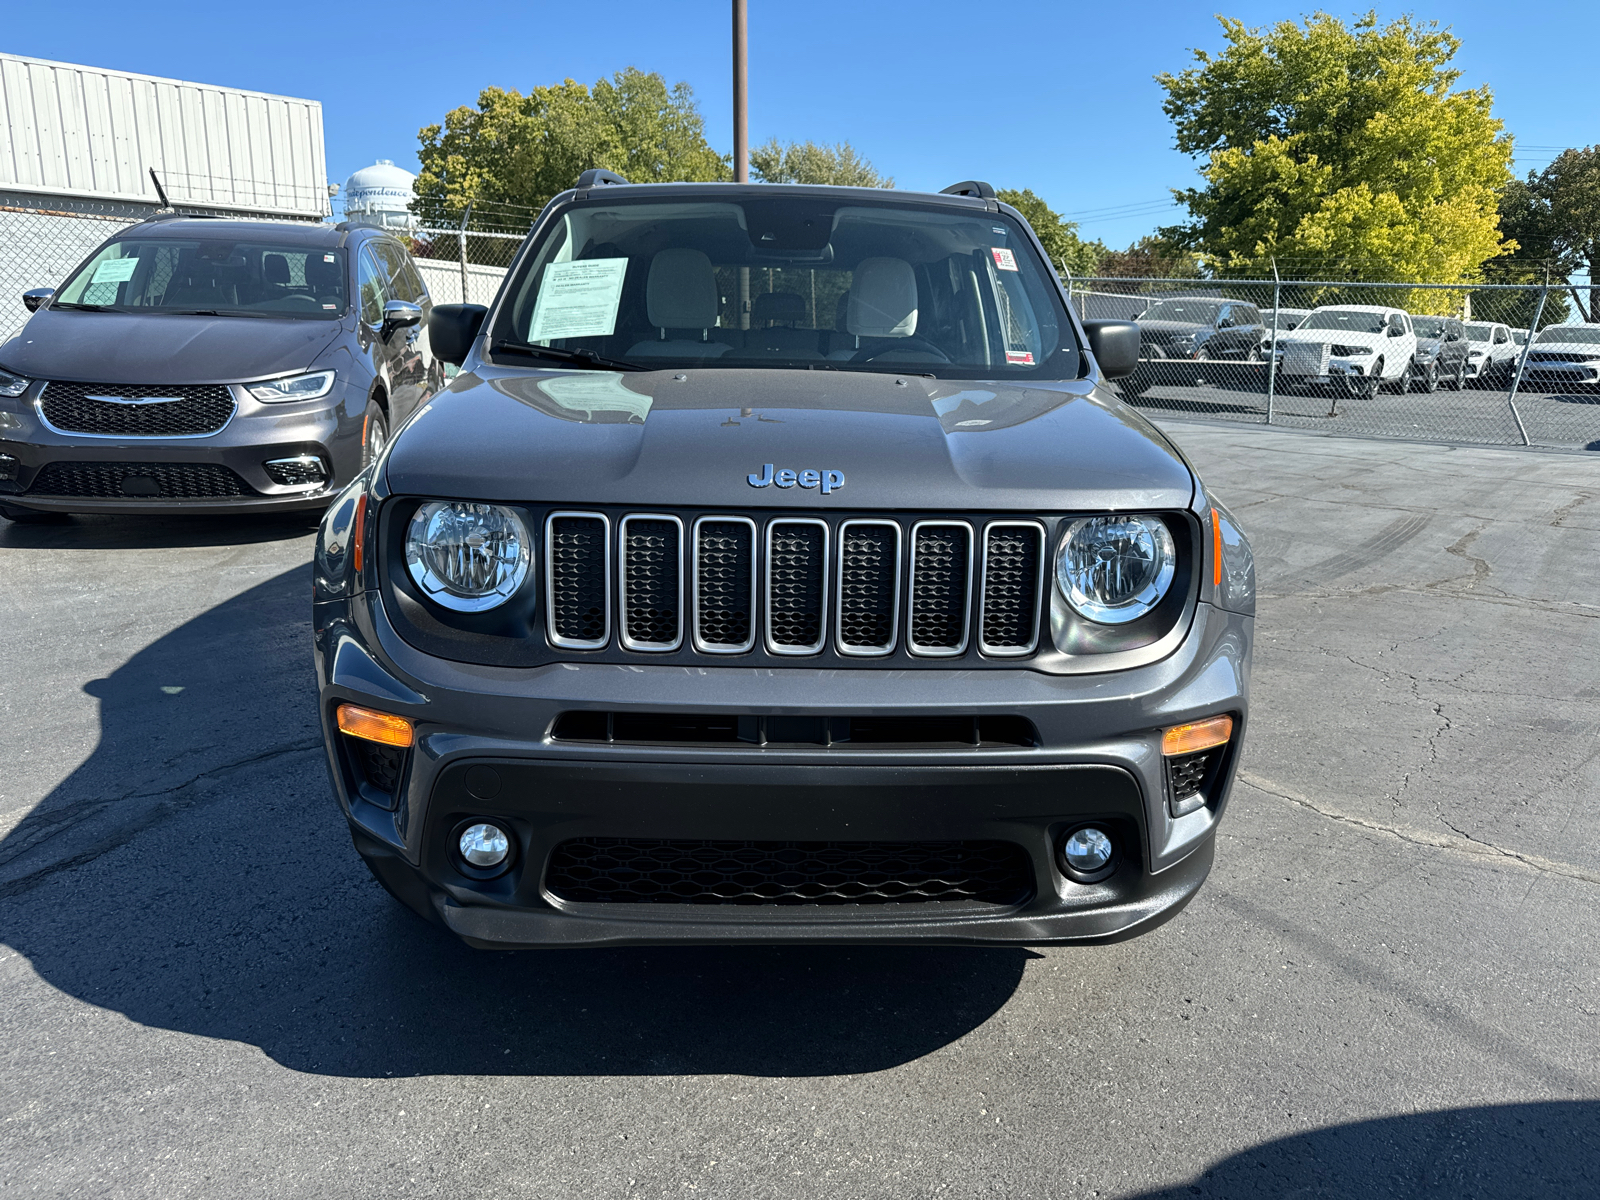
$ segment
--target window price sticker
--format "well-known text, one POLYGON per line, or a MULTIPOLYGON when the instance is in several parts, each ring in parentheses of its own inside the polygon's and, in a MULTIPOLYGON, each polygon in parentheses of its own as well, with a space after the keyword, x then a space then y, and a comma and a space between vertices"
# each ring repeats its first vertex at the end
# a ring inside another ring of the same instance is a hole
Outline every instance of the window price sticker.
POLYGON ((1019 268, 1014 253, 1011 249, 1003 247, 995 247, 991 250, 997 269, 1017 272, 1019 268))
POLYGON ((104 260, 97 265, 91 280, 92 284, 125 282, 131 279, 139 261, 137 257, 104 260))
POLYGON ((612 335, 628 261, 626 257, 552 263, 547 266, 537 299, 528 337, 530 342, 543 342, 555 339, 612 335))

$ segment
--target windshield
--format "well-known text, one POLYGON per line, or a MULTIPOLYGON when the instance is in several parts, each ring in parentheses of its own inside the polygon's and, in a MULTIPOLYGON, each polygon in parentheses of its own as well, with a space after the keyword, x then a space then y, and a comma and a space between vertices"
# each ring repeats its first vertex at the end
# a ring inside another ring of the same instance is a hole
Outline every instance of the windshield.
POLYGON ((1442 338, 1445 332, 1445 319, 1436 317, 1416 316, 1413 320, 1413 328, 1418 337, 1435 339, 1442 338))
POLYGON ((1306 314, 1305 310, 1295 310, 1285 309, 1272 312, 1272 325, 1279 330, 1293 330, 1303 320, 1306 314))
POLYGON ((1220 305, 1187 301, 1166 300, 1158 302, 1149 308, 1141 315, 1140 320, 1164 320, 1206 325, 1214 324, 1220 305))
POLYGON ((534 353, 549 346, 552 360, 597 365, 755 367, 909 371, 951 378, 1076 378, 1079 368, 1077 346, 1056 285, 1019 224, 1003 215, 906 204, 854 204, 802 196, 736 200, 635 201, 607 198, 567 209, 523 259, 509 284, 490 348, 534 353))
POLYGON ((1370 334, 1379 334, 1385 332, 1384 315, 1380 313, 1332 309, 1313 312, 1298 326, 1297 330, 1334 330, 1370 334))
POLYGON ((1546 329, 1539 333, 1537 342, 1541 344, 1555 343, 1600 345, 1600 326, 1554 326, 1546 329))
POLYGON ((1493 327, 1486 324, 1468 324, 1466 328, 1469 340, 1477 342, 1493 342, 1493 327))
POLYGON ((104 308, 111 311, 172 314, 195 313, 323 319, 339 319, 346 311, 344 252, 264 240, 145 238, 134 236, 114 241, 104 247, 58 291, 51 306, 104 308))

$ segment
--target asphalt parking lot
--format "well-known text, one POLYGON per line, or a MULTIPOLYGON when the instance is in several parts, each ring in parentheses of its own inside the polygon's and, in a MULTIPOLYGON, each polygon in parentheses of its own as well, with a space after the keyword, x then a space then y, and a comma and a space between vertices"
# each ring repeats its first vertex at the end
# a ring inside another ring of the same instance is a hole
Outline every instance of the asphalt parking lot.
POLYGON ((1143 940, 1093 949, 699 949, 507 954, 472 953, 400 911, 364 873, 328 793, 314 724, 304 523, 94 518, 41 528, 0 524, 0 703, 8 736, 0 790, 0 1196, 1048 1197, 1600 1196, 1600 823, 1600 464, 1588 456, 1313 437, 1268 428, 1175 423, 1169 428, 1254 537, 1262 587, 1250 741, 1211 879, 1191 908, 1143 940))

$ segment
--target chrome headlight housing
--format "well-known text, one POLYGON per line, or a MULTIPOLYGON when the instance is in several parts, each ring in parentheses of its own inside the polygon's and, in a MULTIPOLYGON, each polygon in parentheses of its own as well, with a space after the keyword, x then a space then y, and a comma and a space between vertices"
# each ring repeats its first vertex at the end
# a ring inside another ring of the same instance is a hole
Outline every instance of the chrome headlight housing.
POLYGON ((316 399, 326 395, 332 390, 336 377, 336 371, 328 370, 302 374, 246 385, 246 389, 253 398, 264 403, 284 403, 316 399))
POLYGON ((405 559, 411 579, 428 598, 446 608, 461 612, 483 612, 505 603, 522 585, 532 566, 532 541, 520 516, 499 505, 452 501, 435 501, 422 504, 410 520, 405 541, 405 559))
POLYGON ((0 397, 9 398, 20 397, 32 383, 31 379, 0 369, 0 397))
POLYGON ((1134 514, 1080 518, 1069 525, 1058 546, 1055 565, 1057 587, 1072 609, 1087 620, 1104 625, 1124 625, 1150 613, 1168 592, 1176 574, 1177 558, 1175 543, 1165 523, 1155 516, 1134 514))

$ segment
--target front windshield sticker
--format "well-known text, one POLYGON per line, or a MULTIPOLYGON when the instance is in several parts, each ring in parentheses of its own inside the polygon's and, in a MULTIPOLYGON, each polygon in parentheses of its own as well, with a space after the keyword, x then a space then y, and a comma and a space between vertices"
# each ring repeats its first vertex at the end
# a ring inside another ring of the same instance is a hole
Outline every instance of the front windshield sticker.
POLYGON ((629 390, 616 374, 586 373, 539 380, 537 387, 560 407, 574 413, 584 413, 591 417, 597 413, 621 413, 642 422, 652 407, 652 397, 629 390))
POLYGON ((583 337, 608 337, 613 335, 628 259, 624 257, 550 263, 545 269, 544 279, 539 290, 528 336, 529 342, 546 342, 556 339, 583 337))
POLYGON ((1018 351, 1006 350, 1005 357, 1008 365, 1024 365, 1029 366, 1034 365, 1034 357, 1032 353, 1027 351, 1018 351))
POLYGON ((1020 269, 1017 263, 1014 252, 1010 248, 1000 247, 994 247, 992 251, 996 266, 1001 270, 1016 271, 1020 269))
POLYGON ((91 279, 91 284, 125 282, 131 279, 139 261, 136 256, 127 258, 109 259, 98 264, 91 279))

